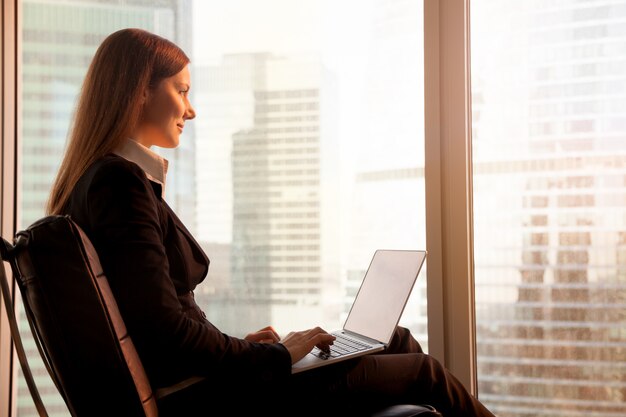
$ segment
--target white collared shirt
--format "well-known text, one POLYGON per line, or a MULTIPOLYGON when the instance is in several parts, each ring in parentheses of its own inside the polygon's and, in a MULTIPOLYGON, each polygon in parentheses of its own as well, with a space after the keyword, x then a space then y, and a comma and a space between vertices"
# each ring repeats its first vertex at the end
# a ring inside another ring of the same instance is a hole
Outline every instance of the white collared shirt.
POLYGON ((145 173, 148 179, 161 185, 161 197, 165 199, 165 190, 166 178, 168 167, 168 160, 162 157, 147 147, 132 139, 128 138, 113 152, 117 155, 138 165, 145 173))

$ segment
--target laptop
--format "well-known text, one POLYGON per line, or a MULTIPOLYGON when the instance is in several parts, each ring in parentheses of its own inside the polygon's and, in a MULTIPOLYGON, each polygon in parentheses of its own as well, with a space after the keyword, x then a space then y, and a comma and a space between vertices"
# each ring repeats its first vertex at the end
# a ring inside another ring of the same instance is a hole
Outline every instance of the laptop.
POLYGON ((392 337, 426 257, 426 251, 402 250, 376 250, 342 329, 331 333, 336 339, 328 352, 315 348, 301 360, 292 365, 293 374, 364 355, 384 350, 390 342, 392 337))

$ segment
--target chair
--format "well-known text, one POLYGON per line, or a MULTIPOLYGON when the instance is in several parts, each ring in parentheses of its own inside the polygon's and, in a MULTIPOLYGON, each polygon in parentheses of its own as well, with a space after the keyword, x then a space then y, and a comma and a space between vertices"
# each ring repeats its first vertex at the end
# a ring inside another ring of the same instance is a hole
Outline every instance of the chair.
MULTIPOLYGON (((24 308, 34 339, 47 370, 73 416, 120 416, 155 417, 159 415, 159 404, 167 403, 169 399, 205 378, 199 376, 188 379, 170 387, 155 390, 151 387, 140 359, 126 328, 93 246, 80 227, 67 216, 47 216, 17 234, 12 245, 4 239, 0 245, 0 259, 9 262, 22 297, 24 308)), ((47 416, 31 374, 15 320, 14 311, 2 262, 0 262, 0 284, 10 323, 11 332, 26 381, 40 416, 47 416)), ((374 417, 441 416, 433 408, 418 406, 397 406, 380 411, 374 417)))

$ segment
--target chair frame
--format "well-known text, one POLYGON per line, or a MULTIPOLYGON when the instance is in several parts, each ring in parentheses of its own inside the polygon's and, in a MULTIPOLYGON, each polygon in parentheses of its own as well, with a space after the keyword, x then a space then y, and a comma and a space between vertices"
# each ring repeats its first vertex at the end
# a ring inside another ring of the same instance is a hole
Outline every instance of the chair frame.
MULTIPOLYGON (((16 259, 16 253, 24 243, 18 234, 13 245, 4 239, 0 243, 0 289, 9 321, 11 335, 17 354, 21 368, 36 409, 40 417, 47 417, 48 415, 37 387, 24 348, 15 313, 15 305, 3 261, 9 263, 11 267, 14 286, 20 289, 28 323, 36 345, 47 371, 64 401, 69 406, 70 402, 57 374, 41 336, 27 298, 16 276, 23 276, 16 259)), ((80 227, 67 216, 55 216, 69 222, 82 247, 84 257, 92 276, 95 285, 95 289, 100 295, 105 313, 111 317, 111 325, 118 337, 126 331, 124 324, 106 278, 102 272, 98 257, 91 243, 80 227)), ((157 401, 204 380, 204 377, 196 376, 181 381, 171 386, 157 389, 153 391, 147 400, 138 399, 144 404, 143 409, 146 417, 158 417, 157 401)), ((150 385, 142 366, 139 372, 131 373, 138 391, 140 385, 150 385)), ((141 362, 133 344, 122 348, 125 358, 130 352, 131 358, 141 362)))
MULTIPOLYGON (((11 334, 23 374, 28 388, 35 405, 36 409, 40 416, 47 417, 48 415, 35 383, 26 355, 19 331, 15 314, 15 307, 11 298, 11 293, 5 271, 4 260, 10 260, 10 251, 13 247, 6 240, 2 239, 0 243, 0 290, 2 293, 5 309, 8 317, 11 334)), ((49 364, 46 357, 42 354, 42 348, 31 320, 27 313, 28 322, 34 337, 36 345, 47 369, 50 373, 49 364)))

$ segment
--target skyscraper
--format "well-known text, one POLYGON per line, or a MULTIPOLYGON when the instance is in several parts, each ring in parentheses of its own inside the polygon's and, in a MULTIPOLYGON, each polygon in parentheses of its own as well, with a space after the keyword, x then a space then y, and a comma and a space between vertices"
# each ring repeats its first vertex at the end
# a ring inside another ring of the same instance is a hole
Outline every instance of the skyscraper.
POLYGON ((590 1, 532 2, 476 1, 473 11, 497 26, 487 28, 479 21, 473 22, 473 55, 474 199, 479 396, 499 417, 539 415, 562 416, 592 415, 609 417, 625 414, 626 326, 623 310, 626 299, 623 256, 626 200, 626 160, 624 100, 626 77, 623 63, 626 59, 626 9, 622 3, 601 4, 590 1), (491 31, 507 34, 501 40, 487 34, 491 31))
MULTIPOLYGON (((22 71, 23 77, 21 155, 21 194, 19 212, 19 226, 24 228, 43 215, 50 188, 60 163, 73 110, 82 81, 96 48, 108 34, 125 27, 140 27, 166 37, 191 53, 191 0, 185 0, 68 0, 64 1, 40 0, 22 0, 22 71)), ((194 138, 191 130, 187 129, 178 149, 164 153, 170 160, 167 200, 193 231, 195 218, 194 153, 194 138)), ((67 409, 41 363, 33 360, 39 356, 32 341, 29 337, 25 342, 30 355, 42 394, 51 416, 68 415, 67 409)), ((18 416, 37 415, 25 385, 21 381, 18 388, 18 416)), ((24 317, 21 321, 23 333, 28 334, 24 317)))
MULTIPOLYGON (((326 136, 322 134, 322 96, 331 93, 332 82, 318 60, 310 55, 278 57, 267 54, 226 55, 219 66, 204 67, 197 79, 200 93, 197 107, 206 109, 206 121, 198 126, 198 193, 212 194, 200 198, 198 222, 202 242, 230 244, 231 277, 229 281, 222 279, 219 290, 209 290, 204 306, 224 330, 238 335, 244 329, 254 329, 272 323, 279 328, 293 328, 303 317, 320 314, 323 291, 338 291, 338 251, 333 251, 336 229, 332 225, 340 210, 328 202, 332 184, 324 186, 327 181, 332 181, 332 163, 322 164, 322 154, 334 152, 331 126, 326 119, 326 136)), ((205 286, 213 287, 211 272, 205 286)), ((330 317, 333 309, 324 311, 330 317)), ((335 160, 330 154, 326 162, 335 160)), ((333 105, 328 100, 326 110, 333 105)))
POLYGON ((195 89, 194 105, 200 117, 195 121, 197 132, 197 171, 198 197, 198 238, 203 241, 230 244, 232 240, 232 220, 233 201, 231 159, 233 144, 232 135, 241 130, 251 129, 254 125, 255 100, 254 91, 264 90, 265 83, 266 61, 272 57, 268 54, 258 53, 256 54, 236 54, 224 56, 218 65, 209 65, 198 67, 192 75, 195 89))

